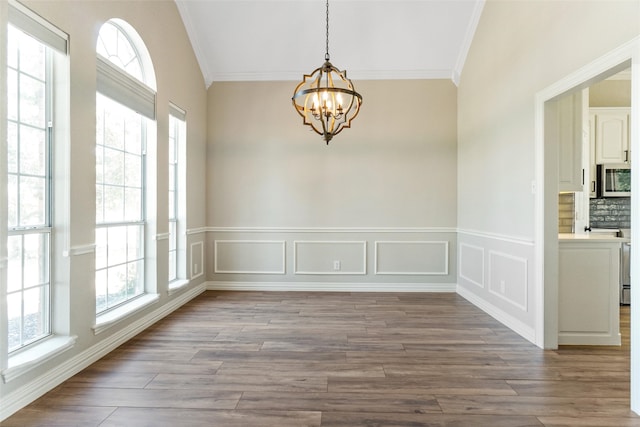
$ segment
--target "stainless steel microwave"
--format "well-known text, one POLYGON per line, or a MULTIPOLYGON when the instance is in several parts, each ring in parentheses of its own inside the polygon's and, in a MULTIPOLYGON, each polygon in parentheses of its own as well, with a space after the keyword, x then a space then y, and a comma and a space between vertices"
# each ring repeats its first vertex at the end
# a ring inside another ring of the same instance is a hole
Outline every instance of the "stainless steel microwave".
POLYGON ((631 169, 629 164, 623 163, 618 164, 606 164, 598 165, 597 173, 598 183, 598 197, 630 197, 631 193, 631 169))

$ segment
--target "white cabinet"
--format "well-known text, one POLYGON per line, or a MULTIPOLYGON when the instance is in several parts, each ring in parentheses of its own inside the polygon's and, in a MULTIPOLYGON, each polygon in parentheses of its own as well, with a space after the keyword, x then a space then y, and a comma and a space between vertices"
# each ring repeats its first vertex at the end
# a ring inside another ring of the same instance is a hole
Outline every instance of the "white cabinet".
POLYGON ((591 108, 591 114, 595 116, 595 164, 616 163, 628 163, 630 160, 629 143, 629 114, 630 112, 628 108, 591 108))
POLYGON ((582 156, 583 134, 582 130, 583 126, 583 110, 582 101, 583 99, 581 91, 576 93, 562 98, 557 101, 557 119, 556 137, 558 142, 559 152, 559 191, 575 191, 579 192, 583 190, 583 167, 582 156))
POLYGON ((619 328, 619 300, 620 240, 612 237, 590 236, 584 238, 570 237, 563 239, 561 234, 559 245, 559 255, 558 344, 563 345, 621 345, 621 339, 619 328))

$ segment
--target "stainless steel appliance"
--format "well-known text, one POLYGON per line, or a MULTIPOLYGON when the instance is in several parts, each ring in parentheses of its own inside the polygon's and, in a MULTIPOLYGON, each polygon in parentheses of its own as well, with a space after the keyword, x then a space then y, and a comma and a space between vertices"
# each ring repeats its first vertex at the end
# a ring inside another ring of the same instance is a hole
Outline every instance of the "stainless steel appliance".
POLYGON ((597 172, 598 183, 597 186, 597 197, 630 197, 631 193, 631 172, 630 165, 625 163, 619 164, 606 164, 598 165, 597 172))
MULTIPOLYGON (((630 257, 631 243, 622 243, 621 256, 620 287, 620 304, 624 304, 626 305, 630 304, 630 287, 631 283, 630 276, 630 257)), ((631 238, 630 229, 622 229, 619 233, 621 237, 631 238)))

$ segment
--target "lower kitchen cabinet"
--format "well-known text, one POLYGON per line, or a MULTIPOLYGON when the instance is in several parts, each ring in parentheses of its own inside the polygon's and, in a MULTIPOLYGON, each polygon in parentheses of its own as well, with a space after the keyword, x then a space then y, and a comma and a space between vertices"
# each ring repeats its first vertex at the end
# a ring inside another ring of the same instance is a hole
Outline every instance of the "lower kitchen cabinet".
POLYGON ((614 237, 609 238, 594 236, 569 234, 560 236, 559 245, 559 288, 558 313, 559 329, 558 344, 563 345, 620 345, 619 317, 620 250, 623 239, 614 237))

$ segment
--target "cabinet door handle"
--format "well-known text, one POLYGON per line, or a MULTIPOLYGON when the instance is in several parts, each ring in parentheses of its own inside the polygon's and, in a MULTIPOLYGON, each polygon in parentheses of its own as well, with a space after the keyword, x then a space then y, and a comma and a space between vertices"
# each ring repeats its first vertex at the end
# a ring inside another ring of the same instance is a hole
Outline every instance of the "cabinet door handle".
POLYGON ((596 191, 596 181, 591 181, 591 192, 595 193, 596 191))
POLYGON ((625 158, 625 163, 628 162, 629 162, 629 150, 624 150, 625 158))

